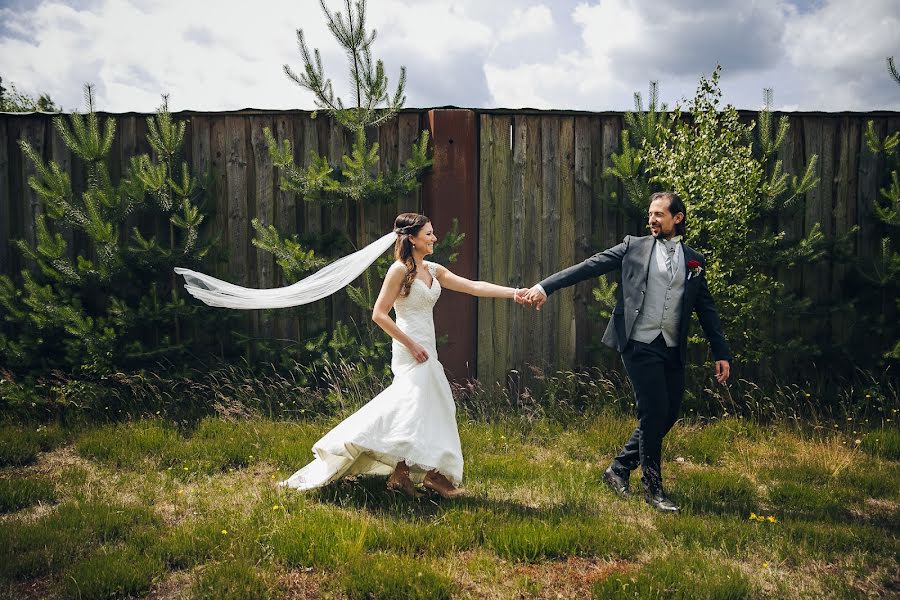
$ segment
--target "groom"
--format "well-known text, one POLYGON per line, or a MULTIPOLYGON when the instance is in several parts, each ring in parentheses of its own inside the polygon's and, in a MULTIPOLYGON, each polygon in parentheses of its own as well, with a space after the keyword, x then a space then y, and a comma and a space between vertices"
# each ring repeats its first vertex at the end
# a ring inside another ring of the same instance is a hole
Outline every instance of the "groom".
POLYGON ((619 244, 549 277, 522 294, 524 299, 539 310, 549 295, 558 290, 617 269, 622 271, 622 282, 617 291, 617 303, 603 338, 604 343, 620 352, 635 392, 639 424, 603 476, 603 481, 623 497, 630 496, 629 473, 641 465, 646 501, 658 510, 675 513, 680 508, 663 492, 661 471, 661 448, 663 438, 677 420, 684 392, 687 337, 691 312, 695 312, 710 344, 715 361, 715 374, 718 382, 723 385, 729 377, 731 356, 714 303, 703 275, 704 257, 680 242, 686 226, 686 206, 674 192, 661 192, 651 195, 648 216, 651 236, 638 237, 628 236, 619 244))

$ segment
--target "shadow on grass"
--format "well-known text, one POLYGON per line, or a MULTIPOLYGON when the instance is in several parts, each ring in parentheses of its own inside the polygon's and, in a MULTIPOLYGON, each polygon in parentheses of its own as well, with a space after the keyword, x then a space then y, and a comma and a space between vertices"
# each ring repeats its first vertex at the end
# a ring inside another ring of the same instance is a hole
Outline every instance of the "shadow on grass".
POLYGON ((503 517, 547 519, 584 516, 589 509, 583 503, 565 502, 542 508, 531 506, 506 499, 497 499, 476 495, 470 495, 451 500, 447 500, 426 491, 421 498, 411 499, 386 489, 386 477, 364 476, 353 479, 339 481, 314 492, 312 498, 320 502, 342 508, 361 510, 375 516, 414 520, 426 517, 435 517, 449 509, 476 511, 486 510, 503 517))

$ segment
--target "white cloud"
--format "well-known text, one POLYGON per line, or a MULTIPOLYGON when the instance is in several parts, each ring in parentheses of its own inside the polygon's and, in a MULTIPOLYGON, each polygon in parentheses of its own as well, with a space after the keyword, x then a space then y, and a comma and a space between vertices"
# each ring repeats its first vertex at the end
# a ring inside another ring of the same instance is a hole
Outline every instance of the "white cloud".
MULTIPOLYGON (((651 3, 644 0, 530 0, 369 0, 368 26, 379 30, 374 54, 384 60, 390 80, 395 81, 401 64, 408 66, 407 106, 495 106, 613 110, 630 108, 633 90, 646 90, 648 80, 659 80, 664 100, 692 96, 698 77, 722 63, 725 98, 743 108, 758 108, 762 87, 775 87, 777 105, 812 110, 900 109, 900 94, 884 70, 884 56, 899 56, 900 4, 893 0, 826 0, 796 5, 802 0, 663 0, 651 3)), ((303 27, 310 48, 320 48, 325 69, 339 95, 349 98, 346 56, 330 35, 316 0, 272 0, 252 6, 233 0, 69 0, 21 0, 15 9, 0 9, 0 47, 4 79, 13 81, 21 92, 48 93, 68 110, 81 106, 81 83, 96 83, 99 107, 112 111, 152 111, 168 92, 172 109, 225 110, 244 108, 313 108, 312 95, 287 79, 281 69, 283 63, 302 70, 294 29, 303 27)), ((328 6, 343 12, 343 1, 328 0, 328 6)))
POLYGON ((900 51, 900 4, 891 0, 870 0, 864 3, 846 2, 831 0, 819 11, 797 16, 789 22, 785 34, 787 52, 791 62, 797 66, 819 70, 836 70, 848 73, 856 70, 867 61, 883 61, 885 56, 900 51))
POLYGON ((569 14, 570 21, 579 29, 581 45, 573 50, 548 54, 541 60, 505 65, 489 59, 484 69, 495 105, 512 107, 569 108, 607 110, 631 108, 631 91, 646 89, 648 80, 659 80, 664 99, 672 101, 692 96, 699 75, 709 73, 718 63, 724 67, 723 84, 725 99, 741 108, 757 109, 763 87, 774 87, 780 107, 798 107, 804 110, 845 110, 900 109, 900 95, 884 71, 884 56, 900 53, 897 38, 900 4, 890 0, 877 0, 863 5, 835 0, 803 7, 803 11, 786 0, 762 0, 748 3, 742 0, 643 2, 635 0, 606 0, 579 3, 569 14))
POLYGON ((524 10, 518 8, 514 9, 510 22, 500 30, 499 39, 503 42, 509 42, 533 35, 551 31, 553 27, 553 17, 549 8, 544 5, 536 5, 524 10))

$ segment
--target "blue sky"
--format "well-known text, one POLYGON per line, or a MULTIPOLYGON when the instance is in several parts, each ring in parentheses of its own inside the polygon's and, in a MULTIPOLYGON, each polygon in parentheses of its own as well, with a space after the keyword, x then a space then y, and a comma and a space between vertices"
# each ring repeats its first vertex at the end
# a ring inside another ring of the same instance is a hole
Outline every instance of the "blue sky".
MULTIPOLYGON (((407 107, 445 106, 602 110, 631 109, 635 90, 645 93, 651 79, 659 82, 661 99, 671 105, 693 94, 699 76, 722 64, 725 99, 742 109, 760 108, 763 88, 774 87, 776 109, 839 111, 900 110, 900 87, 887 76, 885 56, 900 56, 900 0, 554 0, 369 0, 369 25, 379 30, 374 53, 384 59, 389 76, 395 79, 401 65, 408 67, 407 107)), ((312 46, 320 48, 326 70, 339 94, 347 96, 346 59, 326 28, 317 0, 260 0, 254 3, 226 0, 15 0, 0 2, 0 75, 25 93, 47 92, 66 109, 82 108, 81 87, 85 81, 96 84, 99 108, 113 112, 152 111, 167 92, 172 110, 230 110, 244 108, 313 108, 312 96, 284 77, 282 63, 302 69, 294 31, 302 26, 312 46)), ((343 11, 343 0, 325 0, 331 9, 343 11)))

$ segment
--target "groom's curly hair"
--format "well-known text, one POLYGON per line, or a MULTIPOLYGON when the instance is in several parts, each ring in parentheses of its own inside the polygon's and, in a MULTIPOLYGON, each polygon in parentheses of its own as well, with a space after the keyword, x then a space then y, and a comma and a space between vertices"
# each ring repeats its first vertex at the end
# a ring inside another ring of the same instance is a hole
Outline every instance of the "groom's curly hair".
POLYGON ((417 268, 412 253, 413 245, 411 239, 416 236, 423 226, 431 222, 427 216, 415 213, 402 213, 396 217, 394 224, 394 232, 398 234, 394 249, 395 258, 406 266, 407 270, 400 292, 401 297, 408 296, 413 282, 417 274, 417 268))

